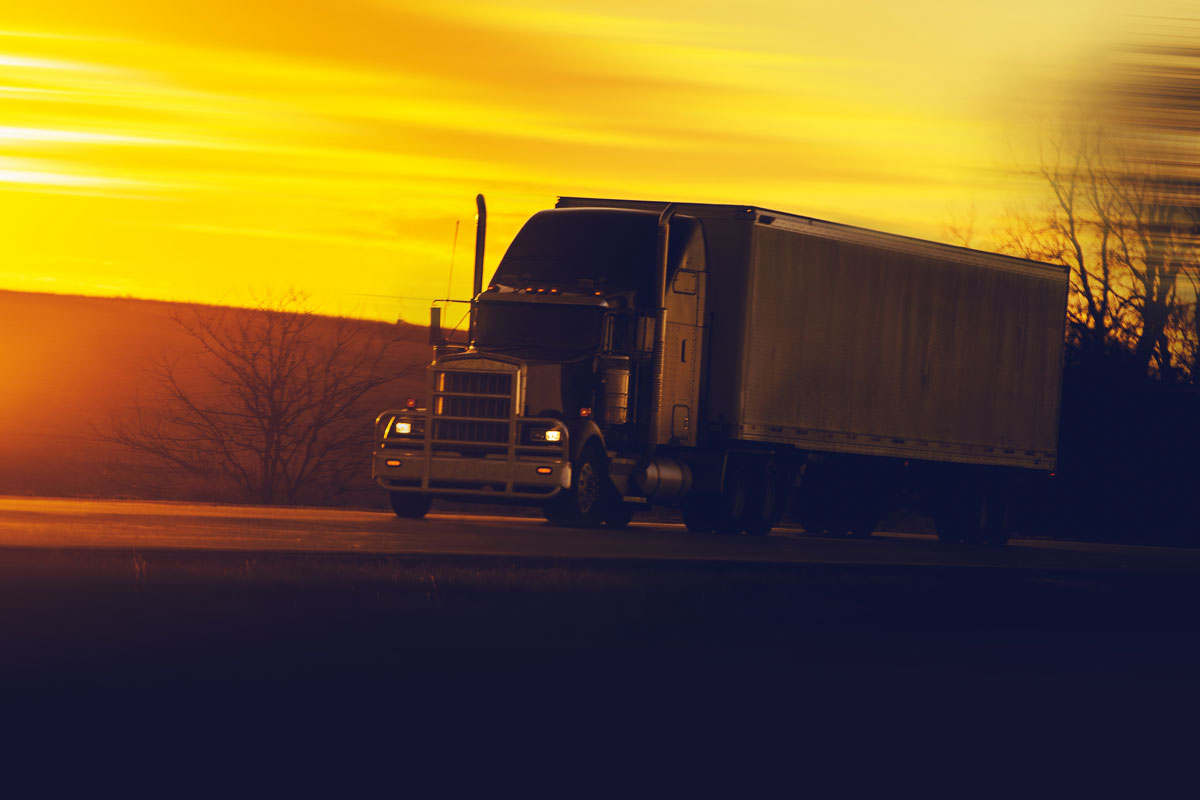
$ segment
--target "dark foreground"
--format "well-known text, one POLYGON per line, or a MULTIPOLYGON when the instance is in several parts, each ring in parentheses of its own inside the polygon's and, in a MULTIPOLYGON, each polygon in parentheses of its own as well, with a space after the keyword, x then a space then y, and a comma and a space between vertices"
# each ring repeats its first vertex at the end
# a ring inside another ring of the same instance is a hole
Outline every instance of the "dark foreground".
POLYGON ((210 692, 318 699, 367 692, 420 704, 491 691, 524 693, 531 704, 553 695, 559 702, 588 703, 601 696, 649 689, 719 703, 764 692, 825 702, 843 692, 925 692, 928 706, 963 698, 1028 695, 1102 697, 1107 705, 1164 693, 1184 699, 1200 673, 1200 586, 1194 576, 974 568, 612 561, 151 550, 144 551, 8 549, 0 552, 0 632, 6 648, 0 683, 9 698, 116 697, 172 699, 210 692))
MULTIPOLYGON (((909 745, 938 760, 955 750, 989 755, 988 747, 1017 748, 1023 760, 1090 736, 1144 737, 1195 724, 1200 656, 1200 558, 1195 550, 1023 541, 1003 550, 940 546, 932 537, 888 535, 866 541, 819 538, 792 531, 763 538, 700 536, 661 522, 625 531, 569 531, 528 519, 449 516, 413 523, 372 512, 9 499, 0 506, 0 697, 12 730, 112 747, 143 766, 145 741, 183 753, 175 737, 186 735, 249 757, 280 742, 368 739, 377 748, 399 736, 456 754, 465 739, 489 748, 508 746, 530 730, 545 746, 593 756, 617 748, 649 757, 680 740, 759 750, 788 746, 805 737, 849 753, 909 745), (138 748, 123 737, 135 729, 138 748)), ((391 744, 379 764, 390 765, 397 751, 391 744)))

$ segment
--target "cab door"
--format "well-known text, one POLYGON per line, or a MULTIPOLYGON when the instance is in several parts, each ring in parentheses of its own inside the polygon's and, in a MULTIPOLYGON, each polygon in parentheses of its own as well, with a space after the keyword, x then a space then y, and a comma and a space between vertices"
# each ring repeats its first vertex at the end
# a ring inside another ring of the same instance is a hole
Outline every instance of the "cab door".
POLYGON ((660 419, 660 440, 679 446, 694 446, 697 442, 697 418, 700 384, 700 370, 703 343, 704 299, 706 280, 702 249, 698 248, 699 254, 689 253, 675 272, 667 292, 667 321, 664 358, 663 413, 660 419))

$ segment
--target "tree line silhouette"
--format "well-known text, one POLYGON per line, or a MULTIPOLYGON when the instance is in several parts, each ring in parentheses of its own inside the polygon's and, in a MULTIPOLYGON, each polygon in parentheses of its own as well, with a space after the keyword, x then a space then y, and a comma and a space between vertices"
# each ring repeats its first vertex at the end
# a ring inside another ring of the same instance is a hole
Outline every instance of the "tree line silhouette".
POLYGON ((1200 215, 1200 150, 1195 133, 1200 129, 1200 50, 1186 32, 1126 49, 1122 69, 1096 91, 1086 114, 1044 147, 1040 173, 1050 200, 1041 211, 1015 213, 1002 236, 1003 249, 1016 255, 1069 266, 1070 276, 1058 473, 1041 509, 1043 523, 1083 538, 1200 543, 1200 215))

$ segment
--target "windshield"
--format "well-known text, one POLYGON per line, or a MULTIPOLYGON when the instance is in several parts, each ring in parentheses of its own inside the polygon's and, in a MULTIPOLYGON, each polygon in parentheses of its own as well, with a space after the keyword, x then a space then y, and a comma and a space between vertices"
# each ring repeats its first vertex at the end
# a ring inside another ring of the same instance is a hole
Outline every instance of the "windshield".
POLYGON ((548 303, 500 302, 480 302, 477 311, 476 345, 482 349, 516 349, 596 352, 600 342, 603 309, 599 307, 548 303))
MULTIPOLYGON (((611 290, 637 289, 639 307, 647 307, 653 303, 657 252, 658 214, 644 211, 594 208, 548 210, 537 213, 524 225, 505 254, 491 282, 511 286, 533 283, 557 285, 566 288, 580 285, 580 280, 601 281, 611 290)), ((699 239, 699 225, 694 218, 679 216, 671 224, 669 263, 672 270, 677 267, 693 241, 699 239)))

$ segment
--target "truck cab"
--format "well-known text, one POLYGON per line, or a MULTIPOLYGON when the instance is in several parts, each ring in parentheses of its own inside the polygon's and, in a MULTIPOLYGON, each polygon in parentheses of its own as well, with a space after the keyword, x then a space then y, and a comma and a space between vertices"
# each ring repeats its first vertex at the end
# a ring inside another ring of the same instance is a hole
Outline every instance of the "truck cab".
POLYGON ((430 373, 425 407, 387 410, 378 417, 373 469, 375 480, 391 494, 393 508, 402 516, 422 517, 431 498, 541 504, 548 519, 559 523, 624 525, 648 497, 635 473, 656 445, 667 448, 695 445, 704 325, 704 243, 699 221, 683 216, 668 220, 650 211, 581 208, 545 210, 533 216, 517 235, 486 288, 473 297, 468 346, 437 345, 430 373))

